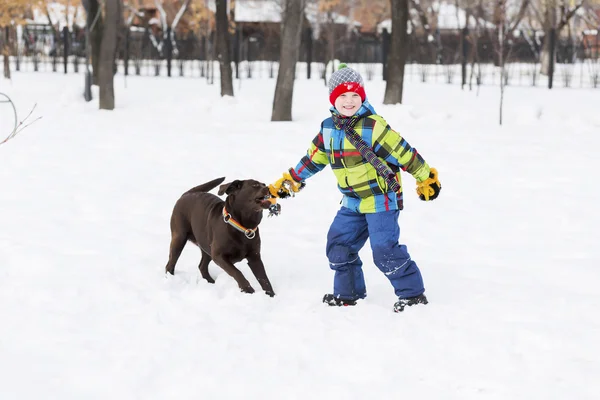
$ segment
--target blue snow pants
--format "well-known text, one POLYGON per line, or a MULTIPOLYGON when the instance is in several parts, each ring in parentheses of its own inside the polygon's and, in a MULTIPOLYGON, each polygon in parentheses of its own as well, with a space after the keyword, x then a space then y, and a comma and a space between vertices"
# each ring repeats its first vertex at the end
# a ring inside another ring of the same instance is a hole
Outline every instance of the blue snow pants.
POLYGON ((390 281, 398 298, 406 298, 416 296, 424 293, 424 286, 420 270, 409 254, 405 245, 399 244, 400 229, 398 223, 399 211, 395 210, 368 214, 362 214, 343 207, 338 212, 332 223, 328 233, 326 250, 331 269, 335 271, 333 294, 341 299, 348 300, 354 300, 366 297, 366 288, 362 268, 362 263, 358 253, 369 237, 372 250, 374 263, 386 276, 390 281))

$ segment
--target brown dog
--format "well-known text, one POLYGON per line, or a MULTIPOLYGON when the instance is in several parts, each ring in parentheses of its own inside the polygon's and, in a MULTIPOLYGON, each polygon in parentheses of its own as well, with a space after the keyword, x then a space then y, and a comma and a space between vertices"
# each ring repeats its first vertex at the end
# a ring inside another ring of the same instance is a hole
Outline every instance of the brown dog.
POLYGON ((264 291, 270 296, 276 295, 266 274, 260 253, 260 236, 257 228, 263 217, 263 211, 271 206, 270 194, 266 184, 253 180, 237 180, 220 186, 218 195, 227 194, 225 202, 216 196, 207 192, 223 182, 225 178, 219 178, 189 190, 176 202, 171 219, 171 239, 169 259, 165 271, 174 275, 175 265, 187 241, 191 242, 200 247, 202 255, 199 267, 202 277, 210 283, 215 282, 208 272, 208 265, 212 260, 234 278, 243 292, 253 294, 254 290, 246 278, 233 264, 246 259, 251 270, 264 291))

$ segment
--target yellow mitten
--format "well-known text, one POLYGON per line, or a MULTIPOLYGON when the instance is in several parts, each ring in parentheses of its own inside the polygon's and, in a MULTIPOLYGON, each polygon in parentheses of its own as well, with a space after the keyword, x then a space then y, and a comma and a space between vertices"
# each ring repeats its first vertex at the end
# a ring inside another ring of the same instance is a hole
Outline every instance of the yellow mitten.
POLYGON ((305 186, 304 182, 298 182, 294 180, 289 172, 285 172, 282 177, 272 184, 268 186, 270 192, 272 196, 282 198, 286 198, 292 196, 299 191, 305 186))
POLYGON ((431 168, 429 178, 421 182, 417 182, 417 188, 416 190, 418 195, 421 200, 428 201, 433 200, 437 198, 441 189, 441 185, 438 179, 438 173, 435 168, 431 168))

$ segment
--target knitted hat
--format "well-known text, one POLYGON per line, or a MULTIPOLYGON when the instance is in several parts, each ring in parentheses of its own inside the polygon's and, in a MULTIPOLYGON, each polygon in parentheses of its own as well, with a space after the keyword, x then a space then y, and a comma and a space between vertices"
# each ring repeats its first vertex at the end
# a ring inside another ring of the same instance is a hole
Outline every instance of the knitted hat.
POLYGON ((342 94, 348 92, 353 92, 359 94, 363 103, 366 98, 364 87, 364 82, 360 74, 343 63, 339 65, 338 70, 333 73, 330 78, 328 87, 329 91, 329 96, 331 104, 334 105, 337 98, 342 94))

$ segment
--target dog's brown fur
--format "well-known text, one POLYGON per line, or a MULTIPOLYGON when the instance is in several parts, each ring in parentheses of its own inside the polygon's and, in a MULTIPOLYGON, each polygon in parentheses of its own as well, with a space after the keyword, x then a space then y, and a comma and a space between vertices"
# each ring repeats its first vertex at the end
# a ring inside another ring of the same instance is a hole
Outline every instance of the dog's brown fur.
POLYGON ((219 178, 191 189, 182 195, 175 205, 171 219, 171 239, 169 259, 165 269, 167 273, 174 274, 175 265, 185 245, 189 241, 200 247, 202 255, 199 267, 202 277, 211 283, 215 282, 208 272, 208 265, 212 260, 236 280, 241 290, 247 293, 253 293, 254 289, 234 264, 244 259, 248 260, 248 265, 264 291, 270 296, 275 295, 261 259, 260 250, 261 241, 258 228, 254 239, 248 239, 244 234, 225 222, 222 214, 224 205, 231 217, 245 227, 251 229, 256 228, 262 220, 263 212, 271 204, 263 199, 270 194, 265 184, 254 180, 237 180, 220 186, 218 195, 227 194, 225 202, 218 197, 207 192, 223 182, 225 178, 219 178))

